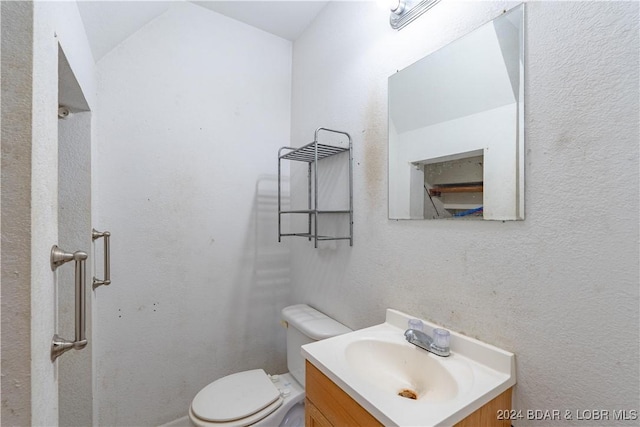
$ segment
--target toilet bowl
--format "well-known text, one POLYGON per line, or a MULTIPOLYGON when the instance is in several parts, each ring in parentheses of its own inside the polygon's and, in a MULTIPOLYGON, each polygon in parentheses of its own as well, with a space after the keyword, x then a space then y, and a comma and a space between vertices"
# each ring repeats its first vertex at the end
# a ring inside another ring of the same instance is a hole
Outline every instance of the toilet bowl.
POLYGON ((269 375, 261 368, 228 375, 209 384, 198 393, 193 400, 189 410, 189 418, 193 425, 201 427, 227 427, 266 426, 299 427, 304 426, 304 364, 300 347, 305 344, 349 332, 350 329, 307 305, 300 304, 283 308, 282 318, 287 328, 287 361, 289 372, 279 375, 269 375))
POLYGON ((260 369, 230 375, 210 384, 198 393, 192 402, 189 412, 189 416, 192 423, 197 426, 243 427, 248 426, 277 426, 284 425, 291 427, 304 425, 304 389, 289 373, 270 376, 260 369), (300 419, 300 423, 294 423, 295 419, 300 419))

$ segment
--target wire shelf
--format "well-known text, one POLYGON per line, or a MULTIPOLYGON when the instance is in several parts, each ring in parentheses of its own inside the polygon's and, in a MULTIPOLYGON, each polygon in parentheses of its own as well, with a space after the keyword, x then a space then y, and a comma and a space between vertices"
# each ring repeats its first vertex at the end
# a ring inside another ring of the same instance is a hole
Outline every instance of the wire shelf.
POLYGON ((318 248, 318 241, 331 240, 348 240, 350 245, 353 246, 353 199, 352 140, 348 133, 320 127, 315 132, 314 141, 299 148, 281 147, 278 153, 278 242, 283 237, 304 237, 314 241, 314 247, 318 248), (347 165, 349 173, 348 185, 349 197, 349 208, 342 210, 324 210, 318 209, 318 163, 313 168, 310 164, 323 159, 344 152, 348 153, 347 165), (308 162, 308 209, 296 210, 282 210, 282 200, 281 186, 282 178, 281 160, 308 162), (349 236, 324 236, 318 234, 318 223, 320 214, 348 214, 349 236), (281 223, 282 214, 308 214, 307 232, 283 233, 281 223), (346 147, 318 143, 318 135, 320 131, 342 134, 348 138, 348 147, 346 147), (285 154, 281 154, 284 150, 288 150, 285 154))
POLYGON ((299 161, 310 163, 315 161, 315 148, 317 144, 317 150, 318 160, 326 158, 340 153, 349 151, 349 147, 340 147, 313 142, 311 143, 280 156, 280 159, 299 161))

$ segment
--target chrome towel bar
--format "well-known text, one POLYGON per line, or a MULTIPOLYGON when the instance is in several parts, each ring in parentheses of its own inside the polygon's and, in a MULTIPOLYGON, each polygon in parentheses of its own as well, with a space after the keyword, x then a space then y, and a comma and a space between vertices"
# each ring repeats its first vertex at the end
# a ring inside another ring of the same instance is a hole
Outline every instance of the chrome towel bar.
POLYGON ((78 251, 72 253, 64 251, 55 244, 51 251, 50 260, 52 272, 68 261, 75 261, 75 337, 74 341, 67 340, 55 334, 52 341, 51 352, 51 359, 53 363, 60 355, 73 348, 79 350, 85 347, 88 342, 85 335, 86 329, 86 295, 85 290, 86 282, 85 265, 87 257, 86 252, 78 251))
POLYGON ((108 285, 111 283, 110 278, 110 231, 100 232, 93 228, 92 233, 92 240, 96 240, 100 238, 104 238, 104 280, 99 280, 94 276, 92 285, 94 289, 102 285, 108 285))

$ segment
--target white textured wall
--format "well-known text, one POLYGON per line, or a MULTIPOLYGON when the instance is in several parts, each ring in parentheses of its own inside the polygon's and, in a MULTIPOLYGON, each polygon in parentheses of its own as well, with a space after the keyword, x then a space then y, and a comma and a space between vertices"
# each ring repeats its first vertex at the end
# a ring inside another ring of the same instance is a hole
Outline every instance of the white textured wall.
MULTIPOLYGON (((56 288, 73 286, 51 271, 49 256, 52 245, 58 242, 58 172, 58 133, 57 129, 58 91, 58 63, 59 45, 64 51, 70 67, 77 79, 78 85, 90 106, 94 107, 95 68, 80 16, 75 2, 34 2, 34 49, 33 138, 31 193, 32 207, 32 273, 31 277, 32 341, 31 359, 32 363, 32 425, 57 425, 59 411, 58 392, 63 393, 67 390, 64 385, 58 390, 58 375, 66 375, 68 380, 68 373, 57 369, 58 363, 51 363, 50 356, 51 339, 56 330, 56 288)), ((73 270, 73 264, 68 264, 62 268, 73 270)), ((88 374, 89 366, 85 365, 84 374, 88 374)), ((87 274, 89 281, 91 272, 88 268, 87 274)), ((73 338, 66 332, 64 338, 73 338)), ((77 168, 85 168, 90 165, 86 164, 77 168)), ((84 390, 91 390, 88 385, 84 390)), ((69 250, 78 250, 71 248, 63 248, 69 250)))
POLYGON ((54 7, 34 1, 33 93, 32 126, 33 132, 32 136, 31 217, 32 222, 31 233, 31 349, 32 420, 32 425, 45 425, 57 422, 58 411, 57 365, 50 362, 51 340, 55 331, 56 308, 55 291, 60 282, 50 268, 50 252, 52 245, 56 243, 58 234, 57 192, 58 188, 56 179, 58 170, 57 155, 57 68, 58 42, 55 37, 55 23, 50 14, 54 7))
MULTIPOLYGON (((86 263, 86 336, 89 342, 85 348, 80 351, 70 351, 58 359, 59 422, 60 426, 92 426, 93 391, 92 386, 92 356, 94 341, 92 331, 92 261, 96 261, 92 254, 91 219, 91 112, 74 112, 67 119, 58 119, 58 237, 57 244, 66 251, 74 251, 81 250, 93 256, 86 263)), ((75 331, 75 270, 72 262, 58 270, 57 309, 57 333, 64 338, 73 339, 75 331)), ((101 246, 99 246, 100 271, 102 271, 101 246)))
MULTIPOLYGON (((294 45, 292 120, 292 145, 305 141, 318 125, 349 131, 354 137, 355 245, 326 243, 316 251, 305 239, 292 242, 292 278, 295 301, 310 303, 354 329, 382 322, 387 307, 403 310, 516 353, 518 382, 513 403, 517 409, 587 410, 592 409, 638 409, 639 384, 638 313, 639 272, 638 179, 638 2, 535 2, 527 4, 526 18, 525 184, 526 220, 521 222, 389 221, 387 217, 387 77, 495 17, 516 2, 441 2, 427 14, 397 33, 388 27, 388 14, 371 3, 331 3, 294 45)), ((292 178, 292 200, 304 197, 303 172, 295 169, 292 178)), ((559 423, 516 420, 514 425, 559 423)))
MULTIPOLYGON (((49 256, 52 245, 58 243, 58 138, 57 125, 58 95, 58 48, 63 48, 85 98, 92 105, 95 98, 95 71, 84 29, 75 2, 2 2, 5 19, 2 24, 3 55, 2 60, 3 81, 2 106, 3 124, 2 147, 2 225, 3 229, 2 348, 2 425, 58 425, 58 364, 50 361, 51 340, 56 330, 56 291, 58 283, 67 287, 70 283, 60 281, 50 268, 49 256)), ((82 380, 86 380, 90 366, 85 366, 82 380)), ((91 405, 90 390, 84 401, 91 405)))
POLYGON ((97 93, 95 64, 81 15, 76 1, 53 1, 51 5, 46 5, 47 17, 55 26, 55 32, 53 36, 59 41, 63 48, 67 59, 88 106, 91 108, 95 107, 97 93))
POLYGON ((1 261, 2 265, 1 276, 1 339, 3 344, 1 350, 1 390, 2 398, 0 418, 4 425, 31 425, 31 361, 23 356, 31 353, 31 293, 30 288, 31 276, 31 142, 32 134, 30 113, 33 105, 30 95, 33 89, 32 63, 33 31, 33 7, 31 3, 21 2, 1 2, 0 8, 2 12, 1 33, 1 76, 2 80, 1 93, 1 216, 2 242, 1 261))
POLYGON ((115 426, 159 425, 185 415, 195 394, 209 382, 234 371, 262 367, 271 372, 285 371, 284 331, 279 325, 279 311, 289 300, 288 243, 277 244, 275 198, 278 147, 289 143, 290 119, 291 43, 187 2, 178 2, 99 61, 97 132, 98 140, 95 162, 97 224, 111 232, 111 286, 98 289, 98 339, 95 344, 97 403, 97 424, 115 426))

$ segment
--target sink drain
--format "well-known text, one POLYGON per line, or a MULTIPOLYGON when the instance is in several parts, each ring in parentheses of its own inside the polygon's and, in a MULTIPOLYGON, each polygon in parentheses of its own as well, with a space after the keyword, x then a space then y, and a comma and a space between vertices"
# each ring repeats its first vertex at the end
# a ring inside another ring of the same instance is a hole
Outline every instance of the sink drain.
POLYGON ((397 394, 400 396, 406 398, 415 400, 417 399, 417 395, 414 391, 407 389, 403 389, 397 394))

